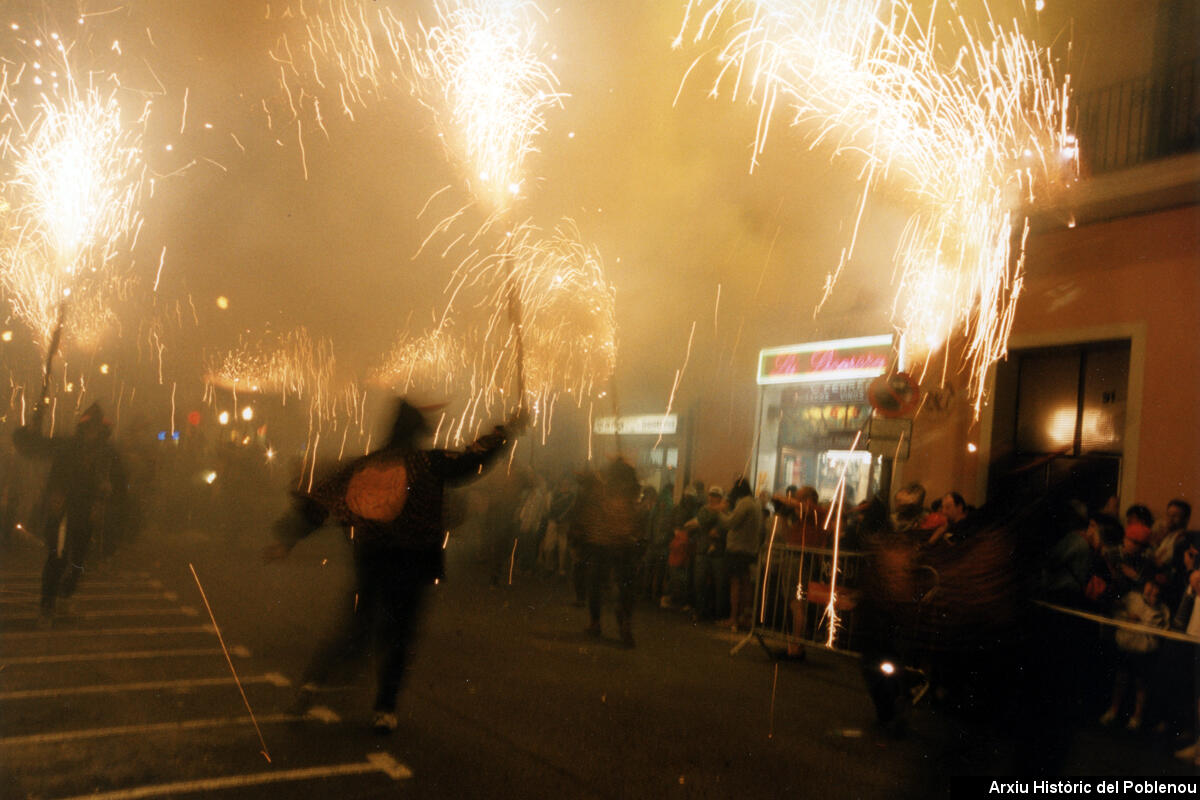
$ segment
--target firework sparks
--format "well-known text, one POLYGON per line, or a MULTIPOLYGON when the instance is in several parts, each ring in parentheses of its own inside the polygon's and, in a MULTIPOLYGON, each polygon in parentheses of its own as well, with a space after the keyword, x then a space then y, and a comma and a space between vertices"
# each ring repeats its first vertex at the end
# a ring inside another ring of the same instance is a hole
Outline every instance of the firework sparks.
MULTIPOLYGON (((834 524, 829 591, 829 598, 824 614, 828 622, 827 647, 833 649, 840 622, 837 612, 837 580, 839 572, 838 562, 840 551, 841 524, 844 508, 846 481, 846 471, 849 465, 849 460, 842 465, 829 513, 826 519, 826 528, 831 520, 834 524)), ((850 448, 851 453, 856 450, 862 436, 862 429, 856 433, 850 448)))
POLYGON ((492 310, 487 339, 495 359, 488 368, 480 365, 487 378, 478 382, 477 388, 489 394, 500 394, 515 370, 515 335, 507 316, 509 288, 514 286, 523 317, 521 324, 525 357, 525 382, 528 404, 535 411, 549 407, 552 397, 566 391, 580 402, 611 377, 616 357, 615 292, 605 277, 603 263, 597 250, 582 243, 573 223, 566 222, 548 236, 532 225, 521 225, 513 235, 508 252, 468 261, 455 272, 456 289, 464 285, 488 287, 491 294, 481 303, 492 310))
POLYGON ((62 306, 69 300, 73 309, 70 328, 77 343, 95 343, 113 318, 108 304, 122 292, 122 279, 116 261, 131 245, 141 224, 140 202, 147 182, 142 142, 149 106, 144 104, 139 117, 130 121, 129 109, 122 107, 118 80, 92 75, 77 79, 69 58, 70 49, 55 35, 52 51, 38 50, 39 56, 54 64, 0 65, 0 117, 0 214, 4 221, 0 244, 0 280, 15 315, 24 321, 44 347, 50 341, 62 306))
POLYGON ((546 111, 561 102, 557 79, 543 56, 546 48, 539 35, 544 16, 534 3, 487 0, 450 0, 435 3, 436 22, 428 27, 420 23, 416 35, 406 36, 403 42, 414 88, 434 113, 442 141, 454 161, 459 164, 474 197, 485 205, 489 213, 504 213, 523 192, 526 159, 534 150, 534 138, 546 128, 546 111))
POLYGON ((210 363, 207 378, 208 384, 235 391, 274 393, 299 397, 328 391, 328 380, 332 373, 332 351, 328 341, 314 341, 304 328, 298 328, 281 337, 267 336, 253 343, 242 338, 237 347, 210 363))
POLYGON ((901 192, 914 211, 897 246, 894 317, 912 355, 928 359, 959 329, 966 335, 965 366, 970 374, 969 388, 978 415, 987 369, 1004 354, 1022 279, 1023 251, 1011 252, 1021 204, 1067 183, 1077 168, 1078 146, 1066 126, 1070 80, 1058 83, 1047 54, 1018 33, 990 24, 986 40, 961 16, 951 20, 948 33, 917 23, 910 7, 900 0, 818 0, 796 3, 779 0, 690 0, 677 45, 690 30, 697 41, 714 36, 723 20, 729 20, 728 37, 718 56, 720 67, 711 94, 726 86, 759 106, 753 166, 766 143, 770 122, 781 102, 787 107, 792 123, 810 132, 810 146, 829 145, 836 155, 859 161, 864 193, 850 242, 826 281, 826 297, 851 257, 867 196, 884 186, 901 192), (962 45, 950 53, 939 42, 955 37, 962 45))
POLYGON ((373 371, 370 377, 371 382, 401 394, 406 394, 413 390, 439 392, 449 392, 467 368, 466 351, 461 341, 452 335, 445 323, 425 333, 418 335, 402 334, 393 345, 380 366, 373 371))
MULTIPOLYGON (((307 114, 321 131, 328 134, 321 105, 323 99, 338 103, 345 117, 354 120, 354 109, 366 107, 370 99, 378 97, 393 81, 396 73, 394 58, 388 62, 388 42, 394 42, 400 26, 387 11, 368 12, 369 5, 355 0, 319 0, 315 3, 300 2, 288 4, 279 19, 298 19, 304 30, 291 38, 285 29, 269 56, 279 65, 280 83, 292 122, 296 123, 299 137, 301 114, 307 114), (384 45, 382 53, 377 42, 384 45)), ((274 125, 272 114, 264 101, 269 127, 274 125)))
MULTIPOLYGON (((353 121, 355 110, 397 88, 414 95, 434 113, 441 140, 452 160, 461 167, 472 195, 489 213, 504 212, 522 192, 525 160, 534 150, 534 138, 544 129, 547 110, 562 101, 556 78, 543 55, 548 48, 539 35, 544 16, 536 4, 527 0, 448 0, 434 3, 430 25, 420 20, 408 27, 390 11, 360 0, 320 0, 290 3, 280 19, 299 20, 303 31, 284 30, 269 56, 278 64, 286 109, 301 138, 301 119, 306 118, 328 136, 321 101, 339 107, 343 115, 353 121)), ((270 108, 266 106, 269 126, 274 125, 270 108)))

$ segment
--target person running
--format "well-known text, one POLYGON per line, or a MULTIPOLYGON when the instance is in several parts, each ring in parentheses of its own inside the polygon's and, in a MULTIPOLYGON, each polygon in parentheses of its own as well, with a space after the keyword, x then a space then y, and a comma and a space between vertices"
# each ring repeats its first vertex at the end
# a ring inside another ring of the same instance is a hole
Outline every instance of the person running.
POLYGON ((638 537, 645 528, 645 518, 638 505, 639 487, 635 470, 628 462, 618 458, 609 464, 602 478, 587 483, 581 490, 576 523, 586 548, 589 624, 585 630, 589 636, 601 637, 601 614, 608 584, 615 579, 617 586, 617 604, 616 613, 620 642, 630 649, 635 643, 632 631, 632 620, 636 566, 646 542, 638 537))
POLYGON ((36 410, 30 424, 14 431, 13 440, 17 451, 26 457, 48 459, 51 465, 39 506, 39 524, 47 549, 47 558, 43 569, 39 627, 50 627, 56 611, 65 612, 84 571, 84 565, 94 533, 103 529, 105 513, 119 509, 126 495, 126 480, 121 461, 110 440, 111 430, 98 403, 93 403, 80 417, 71 436, 47 436, 41 433, 43 408, 36 410))
POLYGON ((285 558, 299 541, 332 519, 349 529, 352 540, 355 582, 338 624, 318 647, 302 676, 302 687, 291 710, 303 715, 335 668, 359 656, 375 634, 380 656, 373 725, 375 732, 387 735, 397 727, 395 708, 427 588, 444 575, 443 490, 447 483, 463 483, 480 475, 527 422, 524 410, 462 451, 418 448, 418 441, 431 430, 421 410, 400 399, 389 438, 379 450, 355 460, 309 493, 295 495, 295 507, 275 524, 275 540, 262 553, 267 563, 285 558))

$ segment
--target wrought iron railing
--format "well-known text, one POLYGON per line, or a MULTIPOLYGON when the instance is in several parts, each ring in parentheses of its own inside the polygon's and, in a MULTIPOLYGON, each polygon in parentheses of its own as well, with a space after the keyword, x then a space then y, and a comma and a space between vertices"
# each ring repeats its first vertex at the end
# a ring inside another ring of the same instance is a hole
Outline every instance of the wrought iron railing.
POLYGON ((1085 174, 1097 174, 1127 168, 1165 157, 1200 150, 1200 59, 1177 64, 1163 77, 1149 75, 1076 95, 1076 132, 1081 145, 1081 155, 1085 174))

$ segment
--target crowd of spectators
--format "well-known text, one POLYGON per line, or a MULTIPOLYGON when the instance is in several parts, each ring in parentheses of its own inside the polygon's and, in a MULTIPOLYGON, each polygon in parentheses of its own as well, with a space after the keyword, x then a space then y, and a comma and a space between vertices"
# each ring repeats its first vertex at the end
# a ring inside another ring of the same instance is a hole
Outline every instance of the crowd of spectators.
MULTIPOLYGON (((673 483, 638 488, 631 468, 623 470, 631 505, 619 515, 625 528, 616 544, 610 519, 599 534, 588 531, 598 524, 583 522, 588 497, 607 477, 589 472, 563 474, 555 480, 525 479, 517 493, 507 492, 506 512, 515 515, 515 536, 504 535, 495 551, 499 561, 516 561, 523 570, 570 578, 577 605, 590 607, 589 633, 600 634, 599 606, 615 575, 621 640, 632 647, 631 617, 635 597, 683 613, 686 619, 744 631, 752 625, 768 540, 773 552, 827 552, 834 527, 841 531, 840 546, 848 551, 862 544, 854 521, 863 519, 863 504, 833 521, 829 498, 821 498, 815 488, 791 486, 778 495, 755 494, 747 479, 738 476, 728 488, 695 480, 677 494, 673 483), (530 543, 518 548, 520 536, 530 543)), ((1113 726, 1119 719, 1131 732, 1145 729, 1194 737, 1200 708, 1193 707, 1196 648, 1187 639, 1200 640, 1200 532, 1188 530, 1191 506, 1175 498, 1158 518, 1142 503, 1127 507, 1123 521, 1114 515, 1115 500, 1099 511, 1073 505, 1057 541, 1041 543, 1037 596, 1051 606, 1070 609, 1105 622, 1112 659, 1112 692, 1099 723, 1113 726), (1156 635, 1173 629, 1178 637, 1156 635)), ((972 507, 957 490, 948 490, 929 502, 924 486, 911 482, 896 493, 885 517, 872 523, 907 537, 916 552, 949 552, 987 531, 987 514, 972 507)), ((804 606, 793 601, 787 612, 788 657, 803 657, 804 606)), ((1194 744, 1178 750, 1180 758, 1197 759, 1200 749, 1194 744)))
MULTIPOLYGON (((1043 566, 1043 595, 1048 602, 1111 619, 1116 653, 1115 675, 1110 703, 1099 719, 1102 725, 1115 725, 1121 718, 1131 732, 1150 727, 1159 734, 1189 732, 1193 737, 1200 708, 1195 707, 1196 645, 1188 640, 1200 641, 1200 531, 1188 530, 1192 507, 1184 499, 1172 499, 1158 518, 1145 504, 1133 504, 1125 510, 1124 522, 1113 514, 1115 504, 1083 516, 1050 548, 1043 566), (1171 630, 1176 636, 1159 634, 1171 630)), ((1178 757, 1200 763, 1200 749, 1195 742, 1178 750, 1178 757)))

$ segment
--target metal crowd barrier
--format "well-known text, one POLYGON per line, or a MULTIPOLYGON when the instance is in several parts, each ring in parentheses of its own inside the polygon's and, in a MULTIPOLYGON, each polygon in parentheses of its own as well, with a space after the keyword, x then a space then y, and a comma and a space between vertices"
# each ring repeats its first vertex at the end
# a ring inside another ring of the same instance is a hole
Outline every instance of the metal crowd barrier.
POLYGON ((834 550, 827 548, 795 547, 776 542, 760 551, 756 570, 754 615, 750 633, 733 648, 734 654, 753 638, 770 653, 774 647, 810 644, 826 645, 829 640, 828 608, 831 584, 834 588, 837 623, 834 630, 833 649, 852 654, 856 652, 856 610, 860 596, 860 586, 868 553, 841 549, 837 553, 837 576, 833 582, 834 550))

